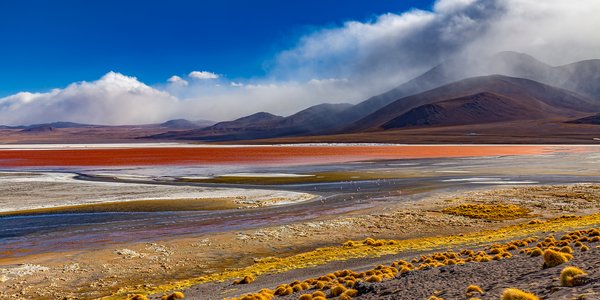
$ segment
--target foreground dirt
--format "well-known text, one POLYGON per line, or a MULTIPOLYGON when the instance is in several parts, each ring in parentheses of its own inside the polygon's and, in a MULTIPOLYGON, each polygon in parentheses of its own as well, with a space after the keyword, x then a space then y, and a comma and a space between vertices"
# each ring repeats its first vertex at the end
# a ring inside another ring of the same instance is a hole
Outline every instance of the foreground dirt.
POLYGON ((551 268, 542 269, 543 259, 539 257, 530 257, 523 254, 513 258, 483 263, 468 263, 464 265, 456 265, 411 272, 388 281, 382 283, 364 284, 358 287, 364 293, 355 299, 397 299, 401 300, 426 299, 433 295, 446 299, 467 299, 465 293, 468 286, 472 284, 479 286, 486 292, 482 295, 476 295, 482 299, 499 299, 505 288, 516 288, 533 293, 543 299, 569 300, 574 299, 600 299, 600 272, 597 267, 600 263, 600 250, 596 248, 594 243, 594 250, 587 252, 575 252, 573 260, 563 265, 551 268), (574 287, 564 287, 560 285, 560 271, 567 266, 575 266, 586 272, 589 282, 583 285, 574 287))
MULTIPOLYGON (((399 254, 404 256, 425 253, 439 247, 476 242, 480 237, 472 235, 485 230, 494 230, 536 219, 547 219, 567 214, 584 215, 597 212, 600 208, 600 185, 519 187, 455 194, 446 194, 388 207, 383 210, 368 210, 353 214, 301 223, 188 238, 127 245, 116 245, 107 249, 83 252, 53 253, 0 260, 0 298, 13 299, 90 299, 113 295, 112 299, 122 299, 134 292, 162 294, 171 290, 193 287, 187 295, 192 299, 218 299, 236 296, 265 287, 273 287, 288 280, 306 278, 350 265, 360 270, 394 259, 399 254), (472 218, 460 215, 443 213, 442 209, 467 203, 515 205, 529 210, 528 215, 515 217, 508 215, 502 219, 472 218), (361 240, 369 237, 385 238, 408 241, 400 245, 368 249, 338 248, 347 240, 361 240), (254 285, 232 287, 231 282, 245 274, 260 275, 254 285), (323 251, 314 248, 332 246, 323 251)), ((544 225, 537 225, 528 232, 547 230, 544 225)), ((511 234, 509 230, 494 237, 500 240, 511 234)), ((474 269, 471 276, 479 272, 488 272, 474 269)))

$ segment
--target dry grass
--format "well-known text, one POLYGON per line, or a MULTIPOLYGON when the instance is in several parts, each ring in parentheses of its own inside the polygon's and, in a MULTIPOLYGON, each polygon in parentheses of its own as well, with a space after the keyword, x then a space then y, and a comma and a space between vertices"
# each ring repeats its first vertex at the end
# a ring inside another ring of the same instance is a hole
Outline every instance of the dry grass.
POLYGON ((576 267, 570 266, 568 266, 561 271, 560 275, 560 279, 561 285, 567 287, 571 287, 575 285, 574 282, 574 278, 578 276, 582 276, 587 274, 582 270, 576 267))
POLYGON ((539 298, 535 295, 518 289, 512 288, 507 288, 509 289, 505 289, 501 297, 501 300, 539 300, 539 298))
POLYGON ((551 249, 548 249, 544 251, 543 256, 544 262, 543 267, 545 268, 549 268, 554 267, 567 262, 571 259, 569 257, 566 253, 562 253, 551 249))
POLYGON ((161 297, 161 300, 171 300, 184 299, 185 297, 185 295, 181 292, 175 292, 170 295, 161 297))
MULTIPOLYGON (((591 215, 579 217, 562 217, 548 220, 541 224, 523 224, 507 226, 499 229, 459 235, 422 238, 396 241, 387 241, 381 246, 376 246, 378 240, 370 239, 363 241, 354 241, 355 247, 335 246, 322 248, 292 256, 257 262, 251 266, 223 273, 210 275, 163 285, 146 290, 139 288, 130 290, 122 289, 119 293, 104 300, 123 299, 128 294, 155 294, 177 289, 181 289, 192 285, 215 281, 219 281, 248 275, 273 274, 300 268, 312 267, 333 261, 396 254, 401 252, 427 250, 443 247, 447 248, 463 245, 475 244, 483 240, 494 241, 526 236, 532 236, 543 231, 562 231, 569 228, 589 226, 595 226, 600 223, 600 213, 591 215)), ((467 262, 486 262, 493 259, 484 250, 476 253, 469 252, 440 254, 436 257, 415 258, 412 264, 405 261, 394 262, 390 268, 401 274, 429 267, 439 267, 447 264, 449 260, 453 260, 455 264, 463 264, 467 262)), ((555 247, 558 242, 553 238, 548 238, 543 241, 539 241, 535 238, 527 238, 494 247, 504 259, 510 258, 509 248, 522 248, 537 242, 540 251, 551 247, 555 247)), ((354 277, 354 282, 362 281, 373 276, 372 280, 393 278, 393 270, 377 270, 371 274, 354 277)), ((329 289, 335 276, 327 278, 320 278, 308 284, 318 289, 329 289)), ((294 289, 290 287, 286 291, 286 295, 293 293, 294 289)), ((538 251, 534 247, 530 254, 538 251)))
POLYGON ((463 216, 477 219, 496 220, 510 220, 528 216, 531 211, 526 208, 511 204, 507 205, 501 204, 462 204, 460 205, 446 208, 442 210, 442 212, 453 215, 463 216))
POLYGON ((476 285, 469 285, 466 289, 466 297, 470 297, 474 295, 475 294, 484 294, 484 292, 482 288, 476 285))

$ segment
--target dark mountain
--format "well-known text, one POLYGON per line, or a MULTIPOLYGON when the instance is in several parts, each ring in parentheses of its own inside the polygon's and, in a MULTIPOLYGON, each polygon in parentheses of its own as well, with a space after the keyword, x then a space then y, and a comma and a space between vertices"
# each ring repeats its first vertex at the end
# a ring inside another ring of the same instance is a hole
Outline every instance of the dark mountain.
POLYGON ((487 57, 474 59, 464 58, 451 59, 438 65, 421 75, 387 92, 370 98, 345 111, 340 118, 344 120, 349 120, 348 125, 357 121, 385 106, 401 98, 420 93, 454 82, 469 78, 491 75, 501 75, 532 80, 573 91, 600 101, 600 60, 589 60, 563 66, 555 67, 546 64, 529 55, 521 53, 506 51, 487 57))
POLYGON ((265 112, 260 112, 254 114, 231 121, 221 122, 211 126, 204 129, 206 131, 245 131, 264 130, 270 128, 280 121, 284 119, 284 117, 275 115, 265 112))
MULTIPOLYGON (((528 111, 521 115, 532 113, 533 108, 548 116, 555 115, 566 117, 580 116, 585 113, 598 111, 599 106, 594 100, 569 91, 554 87, 530 80, 497 75, 467 79, 439 87, 429 91, 397 100, 360 120, 349 129, 353 131, 359 131, 380 129, 387 123, 407 113, 411 110, 429 104, 434 104, 438 102, 486 93, 494 94, 503 100, 510 99, 511 103, 519 108, 528 107, 528 111)), ((492 103, 491 98, 486 94, 486 104, 492 103)), ((413 111, 410 116, 414 118, 417 111, 413 111)), ((531 118, 537 118, 539 114, 533 114, 531 118)), ((424 107, 417 112, 423 113, 424 107)), ((397 119, 395 124, 401 124, 397 119)), ((465 98, 460 100, 464 102, 465 98)))
POLYGON ((82 128, 93 127, 97 125, 93 125, 85 124, 70 122, 64 122, 61 121, 57 122, 48 123, 40 124, 36 124, 30 125, 25 127, 25 129, 31 129, 47 127, 60 128, 82 128))
POLYGON ((27 127, 25 126, 12 126, 4 125, 0 125, 0 129, 23 129, 27 127))
POLYGON ((302 134, 317 133, 337 128, 342 124, 348 121, 341 113, 354 105, 346 103, 336 104, 325 104, 315 105, 285 118, 276 124, 276 130, 290 134, 302 134))
POLYGON ((581 118, 574 120, 569 121, 566 123, 579 124, 585 124, 600 125, 600 114, 596 114, 596 115, 589 116, 581 118))
POLYGON ((189 129, 204 128, 215 124, 215 122, 204 120, 192 121, 185 119, 173 119, 175 120, 170 120, 160 124, 158 124, 158 126, 167 128, 172 129, 189 129))
POLYGON ((42 133, 51 132, 57 129, 49 124, 43 124, 41 125, 32 126, 26 127, 27 128, 21 130, 20 132, 27 133, 42 133))
POLYGON ((445 126, 475 124, 479 124, 509 121, 539 119, 560 117, 560 112, 553 108, 538 101, 521 101, 487 92, 483 92, 476 94, 462 97, 418 106, 399 116, 394 118, 381 126, 384 129, 424 126, 445 126))
POLYGON ((283 117, 264 112, 258 113, 231 121, 221 122, 206 128, 181 132, 169 132, 153 136, 150 138, 189 139, 215 141, 258 138, 269 138, 273 137, 315 134, 336 128, 347 121, 340 113, 353 106, 350 104, 342 103, 344 104, 322 104, 310 107, 306 109, 287 117, 283 117))

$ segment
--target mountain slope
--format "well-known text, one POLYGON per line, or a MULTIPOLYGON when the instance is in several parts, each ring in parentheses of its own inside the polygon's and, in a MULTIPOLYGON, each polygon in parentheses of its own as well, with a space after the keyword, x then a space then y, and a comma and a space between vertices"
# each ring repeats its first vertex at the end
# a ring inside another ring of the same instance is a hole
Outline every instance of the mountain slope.
MULTIPOLYGON (((549 117, 559 115, 565 117, 579 116, 586 112, 597 111, 599 106, 591 99, 571 92, 529 80, 498 75, 493 75, 466 79, 458 82, 453 83, 419 94, 399 99, 362 119, 349 128, 351 132, 381 129, 383 125, 417 107, 442 101, 484 93, 490 93, 500 96, 504 99, 513 99, 511 103, 519 107, 535 105, 540 110, 549 117)), ((530 107, 526 114, 533 114, 530 107)))
POLYGON ((538 102, 521 102, 517 100, 487 92, 476 94, 449 100, 442 101, 431 104, 427 104, 414 108, 382 125, 382 128, 387 129, 407 127, 426 126, 443 126, 476 124, 519 120, 538 119, 556 117, 561 116, 550 107, 538 102))
POLYGON ((566 123, 579 124, 583 124, 600 125, 600 114, 596 114, 596 115, 589 116, 581 118, 574 120, 569 121, 566 123))
POLYGON ((448 60, 438 65, 421 75, 385 93, 370 98, 358 104, 344 112, 342 119, 350 120, 348 125, 361 119, 383 107, 401 98, 420 93, 454 82, 473 77, 493 75, 501 75, 527 79, 573 91, 600 101, 600 60, 589 60, 567 65, 555 67, 546 64, 529 55, 516 52, 506 51, 487 57, 474 59, 464 58, 459 58, 448 60))
POLYGON ((271 126, 284 119, 284 117, 275 115, 265 112, 259 112, 254 114, 231 121, 221 122, 214 125, 208 127, 203 130, 207 131, 242 131, 263 130, 271 126))
POLYGON ((343 103, 341 104, 322 104, 313 106, 287 117, 278 116, 263 112, 240 118, 233 121, 221 122, 207 128, 178 132, 169 132, 153 136, 150 138, 188 139, 214 141, 221 141, 241 139, 266 138, 284 136, 289 136, 310 134, 314 134, 337 127, 340 124, 345 124, 346 120, 339 114, 352 106, 351 104, 343 103))

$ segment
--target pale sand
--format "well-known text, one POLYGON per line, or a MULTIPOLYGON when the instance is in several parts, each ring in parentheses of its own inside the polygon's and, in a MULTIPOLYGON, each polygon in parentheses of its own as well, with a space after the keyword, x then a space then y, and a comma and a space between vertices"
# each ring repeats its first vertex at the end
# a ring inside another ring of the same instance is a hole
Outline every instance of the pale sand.
POLYGON ((210 199, 234 199, 245 206, 263 206, 280 205, 310 200, 318 197, 312 194, 286 191, 251 189, 225 188, 217 188, 126 183, 101 182, 83 181, 74 179, 75 175, 67 173, 21 173, 1 172, 0 177, 0 212, 6 212, 87 204, 110 203, 143 200, 210 199))

